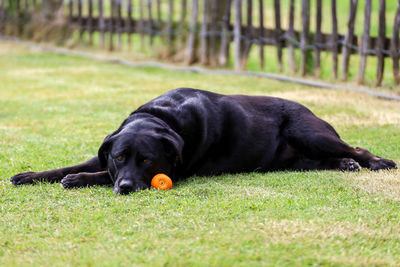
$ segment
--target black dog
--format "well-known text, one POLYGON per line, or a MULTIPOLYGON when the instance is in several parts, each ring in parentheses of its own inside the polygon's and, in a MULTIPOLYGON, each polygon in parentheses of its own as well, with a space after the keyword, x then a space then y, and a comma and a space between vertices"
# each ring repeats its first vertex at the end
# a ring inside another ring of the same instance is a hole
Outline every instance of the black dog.
POLYGON ((150 187, 152 177, 158 173, 165 173, 175 180, 193 175, 217 175, 223 173, 233 173, 257 171, 334 169, 346 171, 358 171, 362 166, 375 170, 397 168, 395 162, 374 155, 365 149, 352 147, 342 141, 332 126, 317 117, 307 108, 297 103, 279 98, 238 95, 223 95, 195 89, 183 88, 170 91, 142 106, 132 113, 115 132, 106 137, 98 152, 98 156, 80 165, 42 172, 29 172, 16 175, 11 178, 11 182, 16 185, 30 183, 40 180, 56 182, 60 181, 65 188, 95 185, 113 184, 115 192, 123 194, 150 187))

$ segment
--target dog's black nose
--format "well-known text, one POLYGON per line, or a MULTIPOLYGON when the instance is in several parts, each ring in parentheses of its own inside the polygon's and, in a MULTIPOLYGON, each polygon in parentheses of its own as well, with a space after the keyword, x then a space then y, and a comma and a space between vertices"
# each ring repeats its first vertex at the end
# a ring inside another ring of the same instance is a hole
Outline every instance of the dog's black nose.
POLYGON ((132 181, 126 179, 122 180, 119 184, 119 192, 122 194, 126 194, 133 191, 134 185, 132 181))

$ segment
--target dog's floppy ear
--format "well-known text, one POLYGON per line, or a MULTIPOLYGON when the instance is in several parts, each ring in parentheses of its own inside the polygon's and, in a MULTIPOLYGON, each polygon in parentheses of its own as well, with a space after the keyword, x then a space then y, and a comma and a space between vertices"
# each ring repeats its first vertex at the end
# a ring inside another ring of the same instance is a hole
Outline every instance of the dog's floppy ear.
POLYGON ((100 164, 101 167, 104 168, 107 166, 107 160, 110 147, 111 143, 111 139, 114 134, 110 134, 105 138, 98 151, 98 157, 100 164))
POLYGON ((168 157, 174 160, 178 159, 179 163, 182 163, 182 154, 184 143, 184 142, 180 135, 179 135, 174 131, 170 128, 167 132, 162 134, 161 139, 168 157))

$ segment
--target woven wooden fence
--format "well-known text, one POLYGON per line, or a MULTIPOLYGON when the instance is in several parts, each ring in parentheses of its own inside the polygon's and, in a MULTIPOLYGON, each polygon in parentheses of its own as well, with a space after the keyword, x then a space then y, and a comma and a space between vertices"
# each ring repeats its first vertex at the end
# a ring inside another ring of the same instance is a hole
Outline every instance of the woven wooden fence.
MULTIPOLYGON (((385 15, 385 0, 379 0, 379 19, 378 36, 370 36, 371 8, 371 0, 365 0, 363 34, 357 37, 354 32, 358 0, 349 0, 350 6, 347 18, 347 30, 342 33, 338 32, 337 0, 315 0, 315 18, 311 18, 310 0, 286 0, 289 4, 289 13, 283 16, 289 20, 287 29, 282 28, 282 16, 281 1, 277 0, 121 0, 64 0, 62 10, 69 26, 79 31, 79 37, 92 45, 95 35, 104 49, 119 50, 122 45, 131 46, 139 45, 143 48, 153 48, 156 37, 167 48, 170 54, 182 53, 181 59, 188 64, 199 63, 216 67, 221 66, 225 67, 231 59, 236 70, 246 69, 250 51, 257 50, 260 67, 265 68, 265 46, 275 46, 278 68, 281 72, 284 67, 282 50, 287 49, 288 55, 288 68, 293 71, 299 70, 301 75, 312 74, 320 77, 322 51, 332 53, 332 74, 335 79, 348 80, 350 57, 355 54, 360 57, 358 83, 363 85, 367 60, 367 56, 377 57, 376 78, 376 86, 381 85, 385 68, 385 57, 390 57, 392 61, 394 81, 396 85, 400 83, 399 58, 400 0, 398 2, 394 21, 387 22, 385 15), (266 1, 273 1, 274 28, 264 28, 265 20, 264 10, 266 1), (329 5, 331 12, 330 18, 331 32, 321 32, 323 5, 329 5), (301 7, 301 30, 294 28, 296 11, 295 7, 301 7), (392 37, 385 36, 386 23, 393 23, 392 37), (310 19, 315 21, 315 29, 310 29, 310 19), (300 60, 296 60, 295 51, 300 51, 300 60), (338 68, 341 68, 341 77, 338 77, 338 68), (342 57, 340 67, 338 61, 338 57, 342 57)), ((27 13, 41 12, 41 4, 47 0, 0 0, 0 33, 4 31, 6 25, 12 23, 21 25, 22 17, 27 17, 27 13)))

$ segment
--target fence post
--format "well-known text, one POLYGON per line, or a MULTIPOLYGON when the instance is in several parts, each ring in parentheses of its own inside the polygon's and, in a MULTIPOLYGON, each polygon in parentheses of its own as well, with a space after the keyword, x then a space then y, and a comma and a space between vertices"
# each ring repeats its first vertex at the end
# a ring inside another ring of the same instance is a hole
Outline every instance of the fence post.
MULTIPOLYGON (((20 0, 15 0, 16 2, 16 22, 15 20, 16 24, 16 34, 19 35, 21 34, 20 29, 21 17, 21 13, 20 0)), ((46 10, 43 10, 45 18, 46 18, 46 13, 44 11, 46 10)))
POLYGON ((217 31, 218 27, 217 22, 217 1, 211 1, 211 12, 210 35, 210 49, 209 53, 210 61, 211 66, 215 67, 217 64, 217 31))
POLYGON ((365 2, 364 23, 364 28, 362 41, 361 50, 361 60, 360 64, 358 80, 358 84, 363 84, 364 82, 365 67, 366 67, 367 52, 369 40, 370 25, 371 7, 371 0, 366 0, 365 2))
POLYGON ((114 11, 115 7, 114 2, 116 0, 110 0, 110 5, 111 3, 110 9, 109 26, 109 50, 112 51, 114 50, 113 37, 114 26, 113 28, 114 11))
POLYGON ((99 10, 98 25, 100 31, 101 39, 101 46, 104 50, 105 46, 105 26, 104 15, 103 0, 99 0, 98 6, 99 10))
MULTIPOLYGON (((290 0, 289 17, 289 26, 287 34, 288 40, 289 56, 289 60, 290 68, 293 74, 296 70, 295 64, 294 45, 295 36, 294 33, 294 15, 295 9, 294 0, 290 0)), ((264 0, 259 0, 262 1, 264 0)))
POLYGON ((344 42, 342 52, 343 61, 342 64, 342 81, 346 81, 348 77, 348 69, 350 56, 351 48, 352 43, 354 35, 354 26, 356 15, 358 0, 351 0, 350 3, 350 7, 348 23, 348 29, 344 39, 344 42))
POLYGON ((336 0, 331 0, 332 20, 332 36, 331 40, 332 44, 332 70, 333 78, 336 79, 338 78, 338 34, 337 17, 336 0))
POLYGON ((127 12, 126 23, 127 39, 127 43, 128 49, 130 49, 132 45, 131 35, 132 29, 132 0, 127 0, 127 12))
POLYGON ((259 0, 259 48, 260 64, 260 68, 263 69, 264 69, 264 45, 263 41, 264 29, 264 13, 263 0, 259 0))
MULTIPOLYGON (((73 0, 70 0, 69 3, 68 8, 69 6, 69 17, 68 15, 69 19, 69 23, 72 23, 73 13, 73 0)), ((35 8, 35 5, 34 6, 35 8)))
POLYGON ((173 0, 169 0, 168 3, 168 12, 167 31, 167 37, 169 50, 169 54, 171 54, 172 49, 173 35, 173 16, 174 6, 174 2, 173 0))
POLYGON ((162 21, 161 10, 161 0, 157 0, 156 5, 157 13, 158 29, 161 30, 162 21))
POLYGON ((399 64, 399 51, 398 53, 399 45, 399 39, 400 19, 400 0, 399 0, 394 22, 394 27, 393 25, 391 44, 390 43, 391 54, 393 62, 393 73, 395 85, 397 85, 400 83, 399 64))
POLYGON ((252 44, 253 35, 252 16, 252 11, 253 9, 252 4, 252 0, 247 0, 247 20, 246 31, 244 35, 245 39, 243 43, 242 53, 241 56, 241 65, 242 65, 241 69, 246 69, 248 59, 250 51, 252 44))
POLYGON ((78 16, 79 32, 79 41, 81 42, 83 38, 83 34, 84 28, 82 17, 82 0, 78 0, 78 16))
POLYGON ((5 0, 0 0, 0 36, 1 34, 4 30, 5 18, 5 0))
POLYGON ((234 32, 235 52, 235 70, 240 70, 242 65, 241 63, 242 59, 241 52, 241 43, 240 45, 241 39, 240 41, 242 34, 242 0, 234 0, 235 2, 236 17, 235 21, 234 32))
POLYGON ((240 70, 241 68, 241 27, 242 15, 241 10, 242 4, 242 0, 234 0, 235 2, 236 17, 234 27, 234 33, 235 53, 235 70, 240 70))
POLYGON ((192 64, 194 61, 194 53, 195 43, 196 29, 198 18, 198 0, 193 0, 192 3, 192 18, 190 24, 190 32, 189 34, 187 43, 185 56, 186 64, 192 64))
POLYGON ((278 67, 280 72, 282 72, 282 56, 281 37, 281 25, 280 6, 280 1, 278 0, 274 0, 274 4, 275 24, 275 40, 277 49, 278 67))
POLYGON ((122 20, 121 15, 121 0, 116 0, 116 7, 115 5, 116 11, 116 25, 115 29, 117 33, 117 41, 116 48, 117 50, 121 50, 122 43, 121 38, 121 24, 122 20))
POLYGON ((385 40, 386 30, 386 25, 385 8, 386 10, 385 4, 385 0, 379 0, 379 18, 378 37, 376 50, 378 59, 377 72, 377 77, 376 86, 381 86, 384 72, 384 56, 383 52, 385 40))
POLYGON ((37 11, 37 4, 36 0, 33 0, 33 12, 36 13, 37 11))
POLYGON ((320 67, 321 67, 320 60, 320 45, 322 41, 321 29, 322 19, 322 0, 317 0, 316 3, 316 7, 317 11, 316 16, 316 31, 314 41, 314 54, 315 52, 314 59, 314 71, 315 77, 320 77, 321 70, 320 67))
POLYGON ((144 11, 144 6, 143 1, 145 0, 139 0, 139 17, 138 28, 140 33, 141 45, 141 50, 144 50, 144 11))
POLYGON ((87 27, 89 38, 89 44, 92 45, 93 43, 93 29, 92 25, 93 13, 93 0, 88 0, 88 12, 87 27))
POLYGON ((302 26, 301 41, 300 46, 302 51, 301 52, 301 58, 300 67, 301 75, 304 76, 306 75, 306 68, 308 55, 307 50, 309 31, 309 21, 310 15, 309 10, 310 6, 309 4, 309 0, 302 0, 302 26))
POLYGON ((230 23, 231 9, 231 5, 232 1, 228 0, 227 6, 225 12, 223 19, 222 35, 221 46, 220 54, 219 59, 219 64, 223 66, 226 66, 228 62, 229 53, 230 37, 230 28, 229 30, 230 23))
POLYGON ((149 41, 150 47, 153 48, 153 25, 152 20, 153 22, 152 13, 152 2, 151 0, 147 0, 148 14, 148 25, 149 41))
POLYGON ((200 63, 204 65, 208 64, 208 45, 207 41, 208 23, 207 19, 208 11, 208 5, 209 1, 207 0, 203 0, 203 17, 201 26, 201 30, 200 37, 201 35, 200 42, 200 63))
POLYGON ((180 47, 182 50, 185 46, 185 31, 187 12, 187 0, 182 0, 182 6, 181 4, 182 9, 180 21, 179 34, 181 35, 180 42, 180 47))

